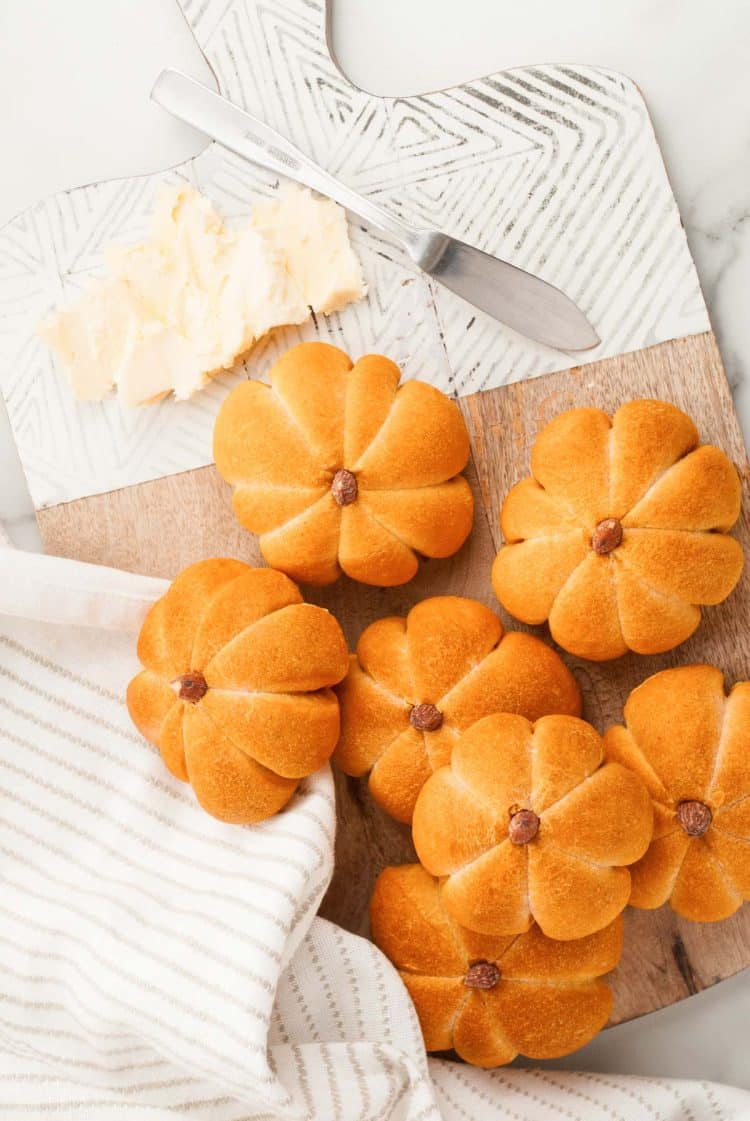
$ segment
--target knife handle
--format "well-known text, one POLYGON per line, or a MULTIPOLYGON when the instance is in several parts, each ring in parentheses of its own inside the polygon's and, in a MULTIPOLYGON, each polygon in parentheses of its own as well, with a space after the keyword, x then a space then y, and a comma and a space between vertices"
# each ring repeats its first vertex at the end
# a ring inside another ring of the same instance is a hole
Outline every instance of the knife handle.
POLYGON ((273 129, 201 83, 173 69, 165 69, 158 77, 151 92, 151 99, 176 117, 195 127, 237 154, 257 164, 328 196, 372 225, 394 236, 412 253, 421 239, 419 232, 401 222, 398 218, 345 185, 328 173, 273 129))

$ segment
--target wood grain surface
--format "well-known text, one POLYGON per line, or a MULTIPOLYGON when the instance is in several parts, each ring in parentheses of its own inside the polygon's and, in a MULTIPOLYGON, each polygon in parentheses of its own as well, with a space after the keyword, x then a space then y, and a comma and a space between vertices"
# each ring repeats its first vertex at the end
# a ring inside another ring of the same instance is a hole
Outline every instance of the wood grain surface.
MULTIPOLYGON (((498 520, 501 503, 511 485, 528 473, 529 450, 539 430, 560 411, 587 403, 612 411, 634 396, 670 400, 694 417, 704 442, 714 442, 729 454, 743 478, 743 514, 734 534, 750 549, 749 464, 714 335, 707 333, 464 398, 460 402, 472 435, 473 459, 469 475, 478 500, 474 531, 465 547, 453 560, 426 562, 413 582, 399 589, 368 588, 344 578, 328 589, 306 590, 308 598, 331 609, 340 620, 352 645, 368 623, 385 614, 403 614, 420 599, 433 594, 468 594, 498 611, 507 627, 522 629, 497 606, 489 580, 490 563, 500 542, 498 520)), ((37 515, 47 552, 170 578, 189 563, 208 556, 232 555, 252 563, 262 563, 255 540, 238 526, 231 513, 230 492, 212 466, 40 511, 37 515)), ((730 976, 750 963, 750 905, 720 924, 696 924, 677 918, 667 907, 655 912, 627 911, 624 957, 614 976, 615 1006, 611 1023, 617 1023, 673 1003, 730 976)), ((750 676, 750 571, 747 567, 739 586, 724 604, 704 611, 704 621, 692 639, 670 653, 654 657, 627 656, 610 663, 594 664, 563 655, 582 686, 585 717, 601 730, 619 720, 628 691, 650 674, 667 666, 710 661, 724 670, 728 684, 750 676)), ((366 783, 336 775, 339 814, 335 874, 321 913, 352 931, 366 932, 366 910, 372 882, 383 866, 414 858, 408 829, 390 820, 369 798, 366 783)))

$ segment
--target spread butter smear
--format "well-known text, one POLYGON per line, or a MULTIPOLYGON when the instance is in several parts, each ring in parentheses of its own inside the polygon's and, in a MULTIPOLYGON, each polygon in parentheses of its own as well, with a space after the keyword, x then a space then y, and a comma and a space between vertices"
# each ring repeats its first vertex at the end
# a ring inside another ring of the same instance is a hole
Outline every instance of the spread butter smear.
POLYGON ((314 312, 329 314, 366 294, 360 265, 351 247, 344 210, 331 200, 317 198, 307 189, 289 186, 277 201, 258 204, 249 222, 238 228, 228 228, 207 198, 187 185, 160 189, 150 234, 144 242, 130 247, 112 246, 105 253, 105 276, 93 282, 73 306, 58 309, 39 325, 39 334, 59 358, 78 401, 102 400, 115 387, 123 405, 148 404, 172 392, 177 399, 187 399, 216 374, 226 370, 261 337, 274 327, 303 323, 314 312))

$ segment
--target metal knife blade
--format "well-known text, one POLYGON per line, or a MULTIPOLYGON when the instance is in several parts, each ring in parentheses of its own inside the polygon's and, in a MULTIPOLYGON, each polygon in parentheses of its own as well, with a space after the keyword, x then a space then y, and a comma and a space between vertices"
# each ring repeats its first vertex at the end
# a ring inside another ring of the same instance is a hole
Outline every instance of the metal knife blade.
POLYGON ((592 348, 600 344, 600 339, 584 314, 573 301, 559 289, 535 276, 507 262, 450 237, 443 251, 434 264, 424 270, 456 294, 524 335, 557 349, 574 351, 592 348))

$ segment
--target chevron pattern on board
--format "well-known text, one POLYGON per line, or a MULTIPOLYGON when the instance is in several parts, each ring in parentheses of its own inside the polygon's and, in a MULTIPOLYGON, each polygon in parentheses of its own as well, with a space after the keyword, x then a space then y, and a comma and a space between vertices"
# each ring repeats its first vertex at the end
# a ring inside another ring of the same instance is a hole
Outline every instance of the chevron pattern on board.
POLYGON ((368 299, 318 323, 274 333, 255 348, 249 360, 213 383, 193 401, 124 411, 116 400, 78 405, 35 331, 36 323, 53 305, 73 298, 99 270, 106 244, 136 241, 144 232, 156 183, 186 179, 208 194, 227 216, 241 221, 253 197, 272 194, 278 179, 212 144, 195 160, 166 173, 74 189, 39 203, 0 230, 0 385, 37 509, 210 463, 212 421, 227 390, 242 377, 262 376, 279 353, 298 339, 322 337, 355 354, 384 350, 403 366, 406 376, 419 376, 459 396, 707 330, 708 318, 675 203, 644 102, 633 84, 618 74, 588 67, 545 66, 513 70, 441 92, 412 98, 378 99, 353 87, 333 63, 326 44, 324 0, 181 0, 181 6, 226 95, 272 125, 340 178, 416 223, 435 226, 532 271, 560 286, 582 305, 604 341, 599 349, 573 358, 527 341, 422 276, 388 239, 353 222, 351 233, 369 285, 368 299))

